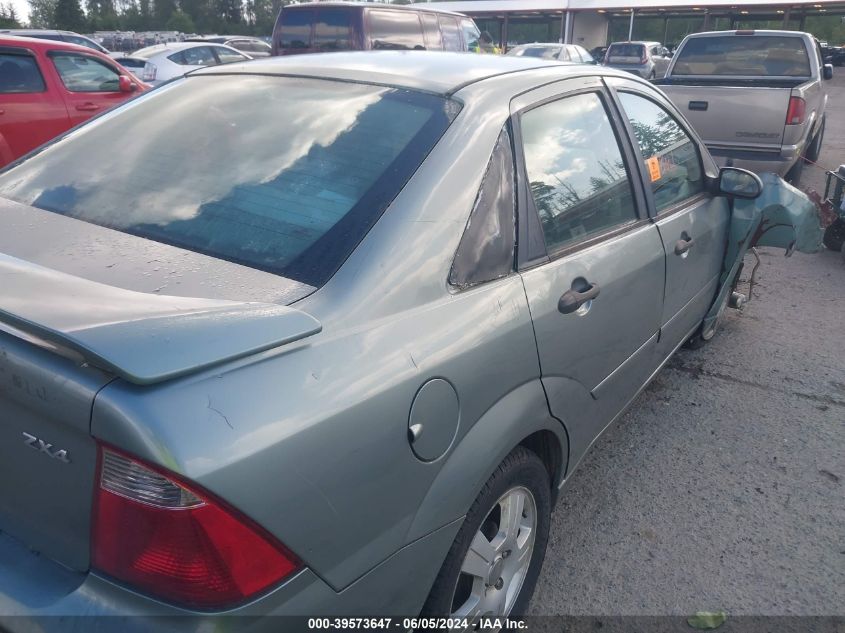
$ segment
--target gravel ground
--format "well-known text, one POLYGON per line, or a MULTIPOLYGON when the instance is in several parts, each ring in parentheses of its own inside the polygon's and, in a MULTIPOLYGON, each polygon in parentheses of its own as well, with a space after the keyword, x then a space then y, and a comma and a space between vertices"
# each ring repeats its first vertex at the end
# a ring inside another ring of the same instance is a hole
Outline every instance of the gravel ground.
MULTIPOLYGON (((783 257, 783 251, 763 249, 755 296, 741 313, 731 310, 718 336, 699 351, 681 350, 616 425, 601 438, 573 476, 554 513, 546 561, 529 611, 535 614, 598 615, 686 615, 701 610, 723 610, 732 615, 845 615, 845 266, 839 253, 783 257)), ((827 131, 820 163, 829 169, 845 161, 845 69, 836 69, 837 75, 829 85, 827 131)), ((802 186, 824 191, 823 171, 806 168, 802 186)))

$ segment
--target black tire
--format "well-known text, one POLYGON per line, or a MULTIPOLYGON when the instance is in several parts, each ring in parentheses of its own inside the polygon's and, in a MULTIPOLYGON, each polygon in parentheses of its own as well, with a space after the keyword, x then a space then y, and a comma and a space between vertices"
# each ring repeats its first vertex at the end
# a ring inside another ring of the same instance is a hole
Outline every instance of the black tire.
POLYGON ((821 152, 825 129, 826 120, 823 118, 819 130, 806 150, 805 153, 806 158, 813 162, 817 162, 821 152))
POLYGON ((803 156, 798 159, 798 160, 790 169, 784 177, 784 180, 793 186, 797 188, 800 186, 801 176, 802 176, 805 162, 803 156))
POLYGON ((731 294, 735 290, 743 268, 743 264, 740 264, 731 286, 730 290, 726 295, 722 303, 719 308, 716 319, 709 330, 705 332, 703 322, 694 335, 687 340, 682 346, 688 349, 696 350, 701 348, 713 339, 718 330, 728 306, 731 294))
POLYGON ((835 251, 842 251, 845 243, 845 219, 841 218, 837 218, 833 223, 826 228, 823 237, 823 242, 826 248, 835 251))
POLYGON ((548 540, 551 510, 551 486, 548 472, 544 464, 534 452, 520 446, 513 449, 487 481, 471 507, 445 559, 422 610, 423 616, 450 616, 453 612, 453 604, 461 575, 461 568, 474 537, 488 519, 505 493, 516 487, 524 487, 531 492, 536 509, 537 521, 534 544, 529 565, 517 597, 510 612, 509 617, 517 617, 523 614, 532 596, 542 565, 548 540))

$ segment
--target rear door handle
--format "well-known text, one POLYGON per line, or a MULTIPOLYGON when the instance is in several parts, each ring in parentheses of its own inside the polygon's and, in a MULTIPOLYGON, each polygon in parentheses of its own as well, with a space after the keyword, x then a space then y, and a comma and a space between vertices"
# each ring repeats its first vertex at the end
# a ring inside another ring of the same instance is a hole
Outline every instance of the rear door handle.
POLYGON ((676 255, 682 255, 688 252, 691 247, 695 245, 695 240, 691 237, 687 237, 678 240, 675 245, 674 251, 676 255))
POLYGON ((82 111, 94 111, 100 108, 98 105, 90 102, 85 103, 77 105, 75 110, 82 111))
POLYGON ((571 289, 564 293, 560 298, 558 304, 558 310, 563 314, 569 314, 575 312, 584 304, 596 298, 600 292, 599 286, 595 283, 591 283, 587 289, 582 292, 571 289))

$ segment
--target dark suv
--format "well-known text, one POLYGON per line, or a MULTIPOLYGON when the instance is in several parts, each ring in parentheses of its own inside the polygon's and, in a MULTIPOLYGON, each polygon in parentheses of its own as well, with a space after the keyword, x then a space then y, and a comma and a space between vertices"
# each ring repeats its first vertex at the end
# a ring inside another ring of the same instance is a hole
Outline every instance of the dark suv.
POLYGON ((483 46, 478 28, 472 19, 462 14, 413 6, 365 5, 354 3, 321 3, 287 5, 281 9, 274 28, 272 47, 274 55, 283 55, 351 50, 422 50, 479 51, 483 46))

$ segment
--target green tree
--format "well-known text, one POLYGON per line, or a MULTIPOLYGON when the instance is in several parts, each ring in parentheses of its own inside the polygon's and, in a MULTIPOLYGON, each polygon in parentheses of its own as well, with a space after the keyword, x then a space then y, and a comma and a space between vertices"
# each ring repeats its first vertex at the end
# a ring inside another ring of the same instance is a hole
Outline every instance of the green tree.
POLYGON ((14 4, 11 2, 4 4, 0 4, 0 27, 7 28, 19 28, 22 26, 17 14, 14 4))
POLYGON ((30 26, 33 28, 50 28, 54 26, 54 22, 57 0, 28 0, 30 11, 30 26))
POLYGON ((205 33, 209 33, 217 29, 217 24, 215 14, 215 10, 211 3, 213 0, 180 0, 180 10, 189 16, 195 25, 196 32, 205 33))
POLYGON ((81 7, 79 0, 57 0, 55 10, 53 23, 56 28, 74 31, 84 31, 86 26, 86 18, 81 7))
POLYGON ((87 16, 92 30, 111 30, 119 27, 119 23, 113 0, 87 0, 87 16))
POLYGON ((159 29, 163 29, 167 21, 178 9, 175 0, 153 0, 153 8, 152 12, 153 16, 153 28, 159 29))
POLYGON ((153 16, 151 0, 139 0, 137 22, 137 27, 133 30, 146 30, 153 27, 153 16))
POLYGON ((243 21, 242 8, 241 0, 216 0, 216 16, 218 24, 217 30, 222 31, 220 32, 238 30, 243 21))
POLYGON ((183 33, 196 33, 196 27, 190 16, 181 11, 174 11, 166 22, 165 27, 167 30, 176 31, 183 33))

